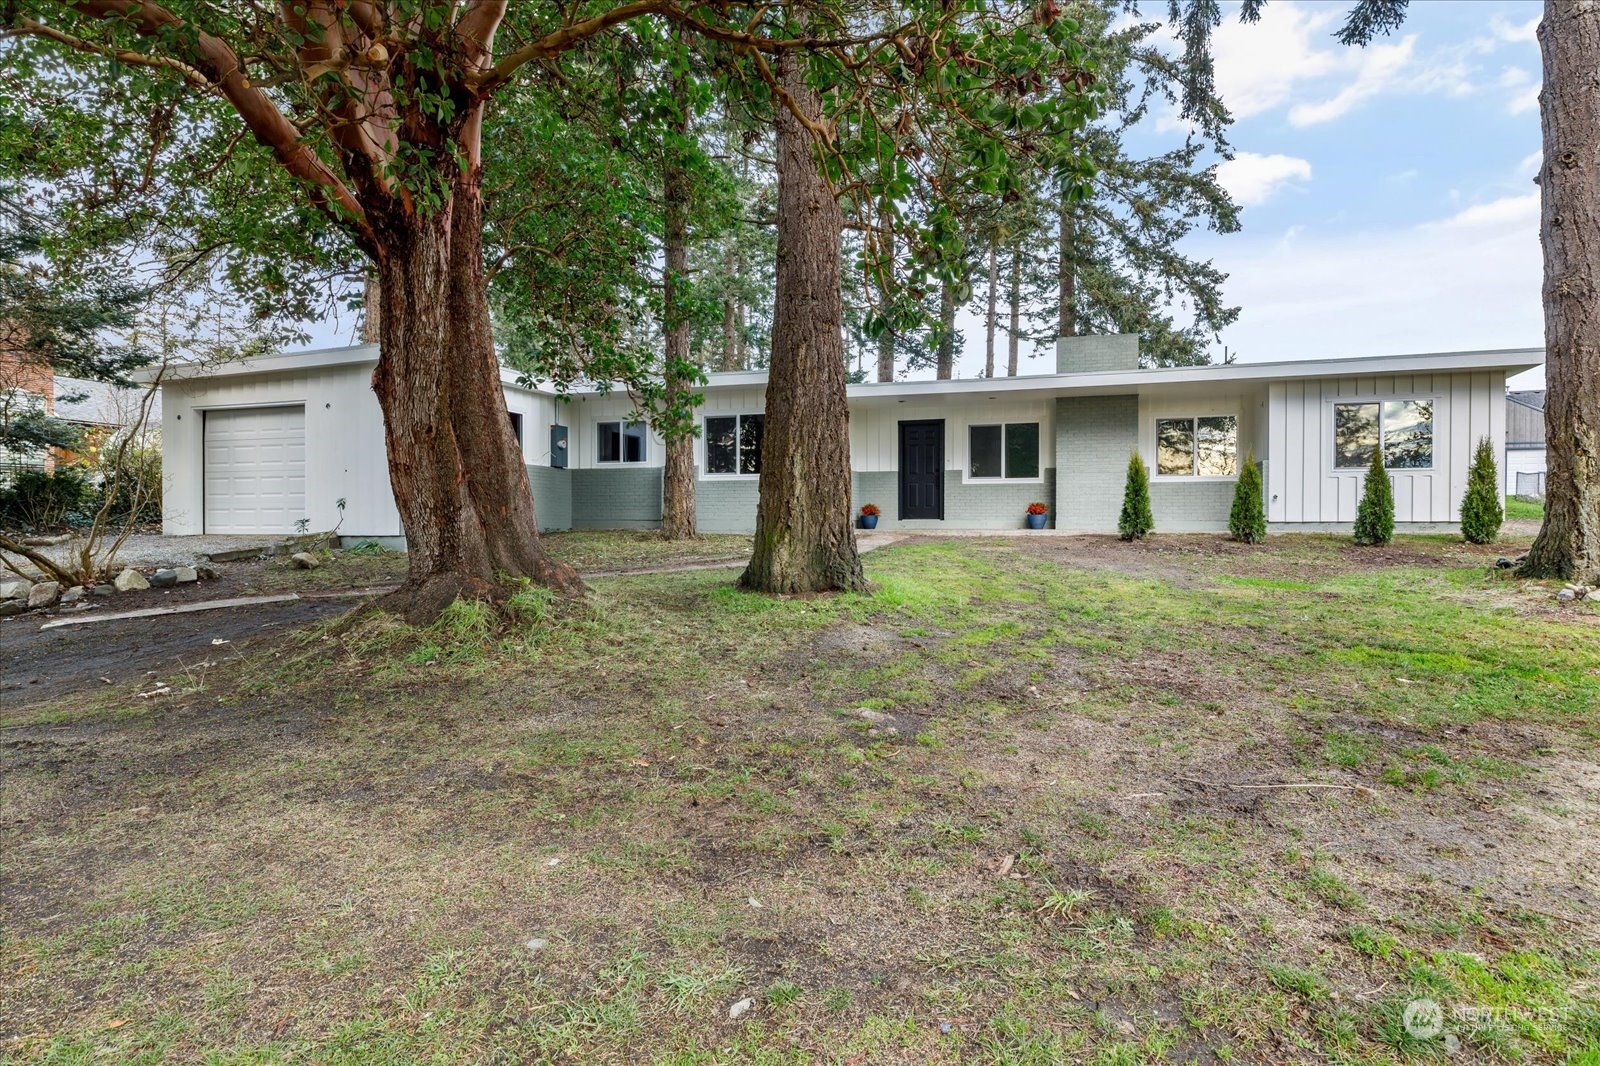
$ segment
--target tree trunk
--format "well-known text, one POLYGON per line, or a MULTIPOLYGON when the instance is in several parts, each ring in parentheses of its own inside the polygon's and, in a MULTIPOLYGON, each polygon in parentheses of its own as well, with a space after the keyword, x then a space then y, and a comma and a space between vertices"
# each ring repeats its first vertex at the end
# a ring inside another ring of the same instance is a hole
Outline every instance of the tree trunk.
POLYGON ((1525 575, 1600 584, 1600 289, 1595 275, 1600 264, 1600 79, 1595 72, 1600 53, 1600 4, 1593 0, 1547 0, 1538 33, 1544 66, 1541 99, 1544 161, 1540 172, 1546 345, 1546 495, 1543 523, 1521 570, 1525 575))
POLYGON ((376 272, 368 272, 364 280, 363 302, 360 332, 360 339, 363 344, 378 344, 381 340, 381 284, 376 272))
MULTIPOLYGON (((884 266, 883 290, 882 295, 886 308, 893 297, 895 262, 895 238, 892 221, 886 210, 880 227, 886 259, 884 266)), ((893 329, 886 327, 878 338, 877 382, 890 382, 894 381, 895 357, 895 339, 893 329)))
POLYGON ((986 359, 984 376, 991 380, 995 375, 995 359, 997 324, 998 254, 998 243, 990 244, 988 262, 988 278, 986 325, 986 359))
MULTIPOLYGON (((842 213, 818 167, 809 131, 783 103, 777 105, 778 218, 776 291, 754 553, 740 584, 771 594, 863 589, 865 581, 851 525, 851 480, 848 412, 842 339, 841 260, 842 213)), ((779 78, 794 105, 810 117, 820 113, 818 98, 806 82, 800 58, 788 51, 779 58, 779 78)))
POLYGON ((955 301, 952 283, 947 280, 941 283, 940 298, 940 327, 937 356, 936 378, 940 380, 948 380, 952 377, 954 352, 955 328, 955 301))
POLYGON ((1058 336, 1070 337, 1077 335, 1075 253, 1076 229, 1071 202, 1063 189, 1059 202, 1058 316, 1058 336))
MULTIPOLYGON (((664 379, 667 411, 676 411, 683 396, 690 391, 690 326, 686 295, 688 264, 688 181, 675 143, 667 144, 663 172, 664 228, 663 331, 665 339, 664 379)), ((662 535, 669 540, 689 539, 697 535, 693 459, 693 436, 674 431, 667 433, 662 495, 662 535)), ((688 95, 680 74, 674 78, 675 95, 680 111, 674 122, 674 142, 688 138, 688 95)))
POLYGON ((730 236, 724 251, 725 292, 723 297, 722 346, 719 370, 726 372, 738 369, 738 338, 740 333, 735 285, 738 278, 735 244, 736 238, 730 236))
POLYGON ((505 405, 490 328, 481 257, 482 206, 475 172, 460 182, 452 202, 426 217, 411 213, 384 221, 379 265, 381 352, 372 385, 384 413, 387 453, 393 492, 407 538, 409 572, 406 584, 380 602, 415 623, 429 622, 456 597, 489 598, 503 579, 525 577, 573 595, 583 588, 572 568, 550 562, 542 551, 526 472, 505 405))
POLYGON ((1008 359, 1007 374, 1011 377, 1017 376, 1019 369, 1020 316, 1021 298, 1021 256, 1020 249, 1012 249, 1008 296, 1009 300, 1008 359))

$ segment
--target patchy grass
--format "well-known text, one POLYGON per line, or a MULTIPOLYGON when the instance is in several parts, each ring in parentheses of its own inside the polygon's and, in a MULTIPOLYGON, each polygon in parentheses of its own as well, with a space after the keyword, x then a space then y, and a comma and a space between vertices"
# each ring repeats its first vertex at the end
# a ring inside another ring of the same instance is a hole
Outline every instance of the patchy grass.
MULTIPOLYGON (((205 688, 152 704, 116 687, 35 707, 5 730, 0 1053, 13 1062, 994 1062, 1311 1061, 1397 1063, 1442 1057, 1445 1042, 1406 1031, 1405 1006, 1423 996, 1442 1003, 1462 1061, 1599 1062, 1600 870, 1600 610, 1552 611, 1546 595, 1490 571, 1485 553, 1438 537, 1361 553, 1339 538, 1285 537, 1253 550, 1213 538, 1158 537, 1145 546, 1074 537, 910 542, 869 555, 870 595, 774 599, 738 592, 720 570, 600 579, 576 608, 528 589, 507 626, 464 604, 424 631, 376 618, 339 633, 321 628, 210 673, 205 688)), ((595 570, 609 545, 655 551, 648 536, 572 536, 561 550, 595 570)))
POLYGON ((1505 517, 1509 520, 1520 520, 1543 521, 1543 505, 1539 502, 1520 499, 1514 496, 1508 496, 1505 500, 1505 517))

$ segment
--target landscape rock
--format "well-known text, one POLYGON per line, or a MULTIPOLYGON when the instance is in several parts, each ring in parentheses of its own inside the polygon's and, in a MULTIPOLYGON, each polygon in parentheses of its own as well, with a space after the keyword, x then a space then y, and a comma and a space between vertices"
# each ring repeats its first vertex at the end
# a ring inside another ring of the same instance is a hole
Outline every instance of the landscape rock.
POLYGON ((168 568, 156 570, 149 578, 149 586, 159 588, 168 588, 174 586, 178 583, 178 578, 175 570, 168 568))
POLYGON ((1569 586, 1558 591, 1556 595, 1557 601, 1561 603, 1570 603, 1575 602, 1577 596, 1574 590, 1569 586))
POLYGON ((1498 569, 1508 569, 1512 568, 1514 564, 1509 558, 1503 556, 1498 558, 1495 564, 1498 569))
POLYGON ((144 590, 150 588, 150 584, 140 572, 131 568, 126 568, 116 576, 113 583, 117 592, 124 592, 144 590))
POLYGON ((45 581, 33 585, 28 594, 26 603, 29 609, 37 609, 47 607, 55 603, 59 597, 61 589, 59 583, 54 581, 45 581))
POLYGON ((199 580, 214 580, 219 576, 219 572, 217 568, 209 563, 202 562, 197 564, 193 567, 199 580))
POLYGON ((527 949, 531 952, 540 950, 548 945, 548 940, 541 938, 532 938, 526 942, 527 949))
POLYGON ((321 565, 320 560, 314 555, 308 552, 299 552, 290 557, 292 561, 298 568, 309 570, 315 569, 321 565))
POLYGON ((859 717, 867 721, 877 724, 894 723, 894 717, 887 713, 869 708, 858 708, 854 713, 859 717))
POLYGON ((754 999, 748 997, 738 1001, 730 1006, 728 1014, 730 1019, 736 1019, 751 1009, 754 1005, 754 999))
POLYGON ((27 610, 27 604, 25 600, 19 599, 0 600, 0 618, 8 617, 22 613, 27 610))
POLYGON ((62 593, 59 602, 64 606, 75 604, 84 598, 85 594, 85 590, 83 586, 73 586, 62 593))
POLYGON ((113 595, 115 590, 110 584, 97 584, 89 590, 90 595, 94 597, 109 597, 113 595))
POLYGON ((0 582, 0 601, 7 600, 25 600, 34 583, 25 579, 19 579, 4 582, 0 582))
POLYGON ((196 567, 190 566, 180 566, 175 568, 176 582, 180 584, 191 583, 198 581, 199 577, 196 567))

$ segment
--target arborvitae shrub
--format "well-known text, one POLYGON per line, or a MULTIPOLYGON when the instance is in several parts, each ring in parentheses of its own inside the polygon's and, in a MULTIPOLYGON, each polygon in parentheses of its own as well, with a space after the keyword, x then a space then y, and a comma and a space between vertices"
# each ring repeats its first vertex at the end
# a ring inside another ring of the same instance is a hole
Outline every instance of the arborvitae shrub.
POLYGON ((1118 523, 1119 534, 1124 541, 1141 539, 1154 531, 1154 522, 1149 490, 1148 470, 1141 456, 1135 451, 1130 455, 1124 499, 1118 523))
POLYGON ((1230 515, 1229 529, 1233 539, 1250 544, 1262 543, 1266 534, 1266 522, 1261 471, 1252 454, 1247 454, 1244 465, 1240 472, 1230 515))
POLYGON ((1496 539, 1504 518, 1499 475, 1491 442, 1487 437, 1479 439, 1469 473, 1467 489, 1461 505, 1461 529, 1464 537, 1469 543, 1488 544, 1496 539))
POLYGON ((1372 461, 1365 477, 1363 497, 1360 502, 1354 527, 1354 542, 1359 545, 1385 545, 1393 540, 1395 519, 1392 487, 1383 462, 1381 447, 1375 447, 1372 461))

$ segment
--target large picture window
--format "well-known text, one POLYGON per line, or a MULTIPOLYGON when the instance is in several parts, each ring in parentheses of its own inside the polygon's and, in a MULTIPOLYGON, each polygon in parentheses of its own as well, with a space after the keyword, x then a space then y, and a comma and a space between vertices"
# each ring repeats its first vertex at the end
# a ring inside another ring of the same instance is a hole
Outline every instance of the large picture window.
POLYGON ((1040 454, 1040 431, 1038 422, 969 426, 969 479, 983 479, 1035 480, 1039 477, 1040 454))
POLYGON ((705 420, 706 473, 714 475, 755 475, 760 473, 762 443, 764 431, 764 414, 745 414, 724 416, 708 416, 705 420))
POLYGON ((646 461, 648 431, 644 423, 610 421, 597 423, 598 444, 596 460, 600 463, 642 463, 646 461))
POLYGON ((1395 400, 1382 402, 1338 403, 1334 405, 1334 460, 1336 469, 1362 469, 1370 465, 1375 451, 1381 446, 1385 468, 1394 469, 1425 469, 1433 466, 1433 424, 1434 402, 1430 400, 1395 400))
POLYGON ((1162 476, 1230 477, 1237 473, 1238 420, 1235 415, 1158 419, 1156 423, 1157 475, 1162 476))

